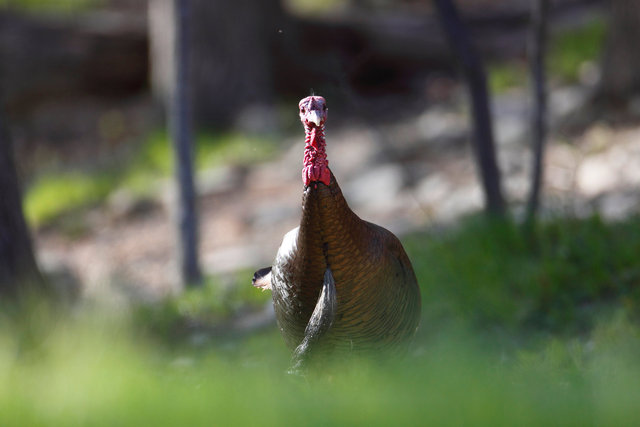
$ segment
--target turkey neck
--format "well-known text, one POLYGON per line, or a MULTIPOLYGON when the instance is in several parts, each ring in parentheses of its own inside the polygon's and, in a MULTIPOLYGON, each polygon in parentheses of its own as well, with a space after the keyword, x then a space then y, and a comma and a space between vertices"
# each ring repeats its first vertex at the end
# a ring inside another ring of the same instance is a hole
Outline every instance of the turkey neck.
POLYGON ((337 253, 352 249, 352 254, 358 252, 355 247, 359 234, 363 232, 363 223, 349 207, 333 174, 329 170, 330 182, 328 186, 320 182, 313 182, 304 189, 302 204, 302 217, 298 237, 298 247, 305 251, 310 258, 324 260, 324 268, 331 267, 332 262, 337 253))
POLYGON ((303 196, 303 213, 299 235, 303 247, 313 251, 322 250, 323 254, 315 253, 311 254, 314 258, 322 256, 328 264, 327 256, 328 240, 336 233, 334 219, 347 218, 354 215, 345 201, 334 175, 330 171, 326 154, 326 144, 324 132, 324 123, 320 126, 312 126, 304 123, 305 133, 305 147, 303 161, 302 178, 305 189, 303 196))

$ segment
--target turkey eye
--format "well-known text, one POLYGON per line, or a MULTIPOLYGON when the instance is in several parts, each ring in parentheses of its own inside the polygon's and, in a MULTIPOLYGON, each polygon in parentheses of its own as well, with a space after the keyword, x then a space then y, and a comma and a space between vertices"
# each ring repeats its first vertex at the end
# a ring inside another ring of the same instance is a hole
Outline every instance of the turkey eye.
POLYGON ((300 109, 301 113, 303 113, 303 115, 306 111, 304 107, 300 109))
POLYGON ((323 105, 323 111, 326 111, 327 110, 327 106, 325 105, 323 105))

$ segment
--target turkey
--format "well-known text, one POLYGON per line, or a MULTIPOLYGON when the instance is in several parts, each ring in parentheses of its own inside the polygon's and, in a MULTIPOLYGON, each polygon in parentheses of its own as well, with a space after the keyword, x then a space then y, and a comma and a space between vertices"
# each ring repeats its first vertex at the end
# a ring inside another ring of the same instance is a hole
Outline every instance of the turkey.
POLYGON ((421 308, 420 292, 412 265, 398 238, 386 229, 361 219, 352 211, 345 200, 335 177, 329 168, 326 154, 324 129, 328 111, 324 97, 310 95, 299 102, 300 117, 306 133, 302 175, 304 187, 302 202, 302 218, 299 226, 286 234, 276 256, 273 266, 258 270, 253 277, 253 286, 271 290, 278 326, 287 345, 294 350, 292 365, 294 370, 304 369, 312 355, 339 352, 365 353, 405 349, 418 326, 421 308))

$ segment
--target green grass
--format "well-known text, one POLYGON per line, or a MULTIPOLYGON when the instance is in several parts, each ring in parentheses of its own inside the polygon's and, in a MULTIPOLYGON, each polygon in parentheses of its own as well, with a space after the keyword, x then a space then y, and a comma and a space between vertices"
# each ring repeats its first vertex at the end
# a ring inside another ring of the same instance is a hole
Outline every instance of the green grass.
POLYGON ((527 73, 526 63, 514 61, 502 62, 497 62, 489 63, 488 68, 488 84, 491 92, 499 94, 514 88, 526 85, 527 73))
POLYGON ((168 298, 158 304, 140 306, 135 313, 140 323, 146 325, 155 333, 170 341, 182 341, 187 338, 189 330, 225 322, 240 311, 254 310, 258 309, 271 300, 271 293, 259 291, 250 285, 250 279, 254 273, 249 271, 240 271, 233 280, 227 280, 225 284, 215 277, 207 277, 202 287, 186 289, 180 296, 168 298))
POLYGON ((103 172, 97 173, 76 171, 72 172, 62 172, 51 175, 40 176, 28 189, 24 199, 24 209, 27 220, 33 225, 37 226, 57 217, 62 213, 90 205, 103 200, 113 188, 115 177, 103 172))
POLYGON ((346 5, 344 0, 328 0, 321 2, 310 0, 285 0, 285 6, 291 11, 297 14, 307 15, 338 10, 346 5))
MULTIPOLYGON (((586 63, 599 61, 606 34, 606 22, 601 18, 595 18, 583 26, 575 29, 560 31, 555 33, 551 32, 549 36, 546 61, 549 79, 558 81, 565 84, 569 83, 573 84, 579 82, 581 66, 586 63)), ((502 93, 511 89, 526 86, 529 77, 527 61, 513 60, 511 61, 496 61, 488 64, 488 82, 492 93, 502 93)))
POLYGON ((510 223, 490 223, 478 218, 469 219, 454 229, 413 235, 404 239, 422 287, 423 321, 409 357, 384 363, 365 360, 331 360, 322 372, 313 372, 306 380, 285 375, 290 356, 275 328, 239 337, 219 329, 226 317, 244 304, 256 306, 265 302, 266 294, 250 287, 248 272, 242 288, 230 289, 212 281, 202 290, 192 290, 149 311, 133 310, 133 317, 94 308, 76 311, 70 317, 35 308, 14 319, 0 310, 0 425, 472 425, 477 426, 550 425, 636 425, 640 420, 637 405, 640 394, 640 328, 638 324, 640 217, 608 225, 597 219, 559 219, 539 226, 535 240, 510 223), (175 324, 183 324, 176 340, 175 324))
POLYGON ((551 75, 558 77, 563 81, 572 83, 577 82, 579 78, 580 66, 584 63, 590 61, 598 61, 603 47, 606 34, 606 22, 601 18, 593 20, 583 27, 575 30, 562 32, 552 37, 550 41, 548 64, 551 75))
POLYGON ((48 13, 52 12, 59 13, 66 13, 82 11, 98 6, 104 0, 0 0, 0 7, 39 13, 42 12, 48 13))
MULTIPOLYGON (((38 177, 28 186, 24 199, 25 215, 32 226, 40 226, 51 222, 65 214, 103 202, 113 191, 124 188, 140 196, 150 196, 154 189, 154 185, 160 180, 171 176, 173 165, 172 149, 166 133, 161 131, 152 133, 128 162, 94 170, 81 169, 50 172, 38 177)), ((202 134, 196 138, 195 164, 197 171, 226 164, 246 164, 268 158, 276 152, 276 144, 274 139, 257 137, 236 133, 202 134)))
POLYGON ((603 301, 614 301, 636 311, 640 308, 640 264, 636 254, 640 253, 640 218, 635 217, 621 223, 605 224, 597 216, 587 220, 559 219, 539 226, 534 240, 512 223, 488 224, 480 219, 471 219, 459 229, 443 236, 415 235, 407 238, 406 245, 421 281, 425 305, 435 300, 438 304, 427 312, 432 316, 462 318, 473 324, 480 324, 489 327, 498 326, 516 332, 527 326, 555 332, 577 332, 588 330, 603 301))
POLYGON ((131 333, 124 325, 108 320, 97 322, 78 317, 74 320, 58 321, 35 350, 25 352, 19 340, 8 331, 0 336, 0 424, 5 425, 319 425, 476 425, 482 426, 543 425, 632 425, 638 422, 637 400, 640 396, 637 327, 622 316, 600 323, 590 342, 548 340, 536 349, 500 355, 498 341, 489 339, 480 340, 474 334, 443 330, 426 344, 421 352, 404 360, 381 365, 366 360, 333 364, 328 374, 313 374, 306 381, 285 375, 288 357, 280 338, 275 333, 263 333, 234 344, 212 343, 203 348, 191 346, 168 348, 131 333))

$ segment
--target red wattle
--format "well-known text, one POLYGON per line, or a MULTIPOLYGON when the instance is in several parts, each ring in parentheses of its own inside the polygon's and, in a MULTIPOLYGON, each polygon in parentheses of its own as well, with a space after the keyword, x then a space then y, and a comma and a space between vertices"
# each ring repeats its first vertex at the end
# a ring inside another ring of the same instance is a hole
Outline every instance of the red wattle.
POLYGON ((330 185, 330 171, 328 167, 328 161, 326 157, 324 135, 324 129, 310 126, 305 126, 306 133, 302 175, 302 179, 305 186, 309 186, 313 182, 321 182, 326 185, 330 185))
POLYGON ((330 183, 330 173, 328 167, 322 167, 310 165, 303 167, 302 174, 302 179, 305 186, 309 186, 313 182, 321 182, 328 186, 330 183))

